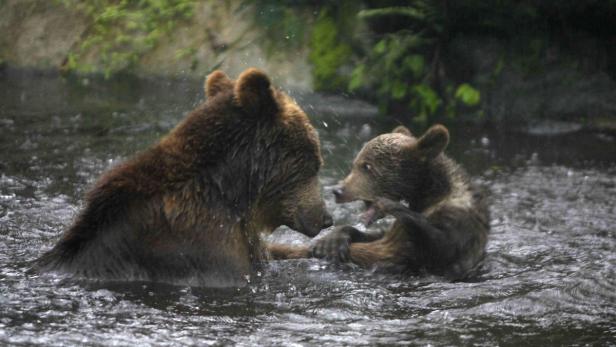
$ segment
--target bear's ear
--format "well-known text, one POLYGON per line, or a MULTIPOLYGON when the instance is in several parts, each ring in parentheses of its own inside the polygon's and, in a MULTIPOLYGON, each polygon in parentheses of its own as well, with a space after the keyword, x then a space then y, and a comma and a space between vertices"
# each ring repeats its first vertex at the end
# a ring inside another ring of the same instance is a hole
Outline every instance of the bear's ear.
POLYGON ((208 75, 205 82, 204 87, 205 94, 208 99, 218 94, 223 91, 228 90, 232 90, 233 86, 233 81, 227 77, 225 73, 219 70, 215 70, 215 71, 208 75))
POLYGON ((249 68, 242 73, 239 77, 234 90, 235 97, 239 105, 246 111, 251 114, 263 115, 264 114, 273 115, 277 110, 277 105, 269 77, 263 72, 254 68, 249 68))
POLYGON ((448 144, 449 140, 449 132, 444 126, 440 125, 434 125, 426 131, 418 141, 417 143, 417 147, 423 158, 428 159, 432 159, 436 157, 443 152, 448 144))
POLYGON ((399 126, 398 126, 392 130, 392 133, 398 133, 412 137, 414 137, 413 136, 411 132, 407 127, 401 125, 399 126))

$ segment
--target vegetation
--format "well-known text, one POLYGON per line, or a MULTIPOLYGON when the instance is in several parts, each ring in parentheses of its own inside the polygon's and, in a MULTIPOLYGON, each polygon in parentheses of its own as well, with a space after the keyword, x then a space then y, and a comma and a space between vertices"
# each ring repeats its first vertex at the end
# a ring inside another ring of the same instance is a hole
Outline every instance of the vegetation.
POLYGON ((480 92, 468 83, 457 83, 449 78, 442 58, 444 47, 448 38, 446 11, 438 6, 436 1, 415 1, 406 6, 396 6, 361 10, 357 16, 366 22, 373 34, 371 44, 359 60, 352 74, 352 78, 348 86, 350 91, 369 93, 374 93, 373 97, 378 101, 383 113, 411 113, 415 121, 424 123, 438 114, 444 113, 450 117, 454 117, 458 105, 475 106, 480 102, 480 92))
POLYGON ((309 36, 310 60, 316 90, 324 91, 351 92, 379 103, 382 113, 412 113, 415 120, 424 122, 435 115, 444 113, 452 117, 459 106, 474 107, 480 103, 480 92, 466 81, 457 82, 448 78, 442 59, 442 50, 448 38, 447 20, 439 1, 406 1, 404 6, 397 6, 391 0, 392 6, 374 8, 356 1, 324 2, 320 5, 309 36))
MULTIPOLYGON (((482 90, 507 67, 514 67, 530 74, 541 73, 550 47, 556 44, 574 52, 579 48, 572 44, 575 31, 584 31, 604 42, 610 42, 616 35, 612 20, 616 15, 616 0, 592 1, 563 0, 559 2, 500 0, 487 1, 417 0, 352 1, 302 0, 240 0, 242 6, 254 6, 254 25, 263 32, 263 40, 259 43, 271 56, 292 49, 307 49, 316 91, 349 92, 378 103, 383 114, 410 117, 419 122, 430 122, 442 117, 453 117, 462 113, 481 117, 482 90), (515 54, 504 52, 494 61, 491 75, 478 77, 447 50, 457 35, 488 35, 506 41, 515 54)), ((142 56, 153 48, 180 23, 191 19, 197 0, 54 0, 83 13, 91 20, 82 42, 69 55, 65 67, 69 71, 90 72, 102 66, 106 76, 130 70, 142 56)), ((616 66, 609 57, 616 56, 616 48, 608 52, 606 71, 616 77, 616 66)), ((197 47, 188 47, 177 53, 178 57, 196 52, 197 47)))
POLYGON ((350 62, 353 55, 351 44, 356 22, 356 14, 362 2, 347 0, 333 2, 329 1, 291 0, 282 1, 268 0, 245 1, 255 5, 255 25, 264 32, 264 40, 260 43, 270 55, 274 55, 278 52, 307 47, 309 51, 308 59, 312 66, 312 72, 315 90, 335 92, 345 90, 348 82, 348 73, 345 69, 350 71, 350 62))
MULTIPOLYGON (((276 55, 278 52, 291 49, 298 49, 302 47, 306 44, 312 17, 311 13, 304 8, 306 7, 288 6, 280 3, 280 1, 268 0, 261 0, 256 3, 254 14, 254 23, 256 28, 263 31, 263 39, 260 43, 266 50, 269 55, 276 55)), ((247 1, 246 6, 250 5, 252 1, 247 1)))
MULTIPOLYGON (((511 0, 486 1, 478 0, 455 1, 447 0, 398 0, 372 1, 365 0, 355 14, 354 35, 348 35, 335 46, 337 33, 350 26, 328 25, 329 35, 323 40, 320 26, 314 25, 313 37, 321 43, 320 51, 311 55, 316 89, 349 91, 378 103, 383 114, 402 116, 410 115, 417 122, 432 121, 443 116, 451 118, 461 114, 482 116, 480 87, 487 88, 507 66, 529 74, 543 73, 552 47, 559 47, 559 61, 575 68, 580 65, 574 38, 581 32, 603 41, 606 46, 616 35, 616 27, 610 24, 616 14, 616 0, 582 2, 571 0, 548 2, 538 0, 522 2, 511 0), (490 36, 507 42, 507 47, 493 63, 489 76, 478 76, 448 51, 452 42, 458 35, 475 36, 490 36), (345 75, 336 74, 344 64, 353 66, 349 73, 345 75), (337 60, 327 56, 324 51, 336 52, 337 60), (341 87, 341 80, 347 78, 347 84, 341 87)), ((616 66, 608 57, 606 70, 616 77, 616 66)), ((339 23, 334 20, 327 22, 328 12, 322 12, 319 21, 326 23, 339 23)), ((607 53, 616 57, 616 50, 607 53)))
POLYGON ((346 82, 343 77, 339 74, 339 70, 351 56, 351 47, 341 39, 336 23, 330 15, 328 9, 323 9, 314 26, 310 42, 310 49, 309 59, 313 66, 314 87, 318 90, 330 91, 342 88, 346 82))
POLYGON ((90 25, 79 47, 70 53, 64 68, 69 71, 93 72, 96 66, 102 66, 107 77, 113 74, 130 69, 144 53, 155 47, 161 37, 170 33, 179 22, 189 19, 193 14, 195 0, 94 0, 90 1, 70 0, 57 0, 67 7, 83 13, 90 19, 90 25), (92 53, 92 48, 97 48, 95 63, 85 63, 85 58, 92 53))

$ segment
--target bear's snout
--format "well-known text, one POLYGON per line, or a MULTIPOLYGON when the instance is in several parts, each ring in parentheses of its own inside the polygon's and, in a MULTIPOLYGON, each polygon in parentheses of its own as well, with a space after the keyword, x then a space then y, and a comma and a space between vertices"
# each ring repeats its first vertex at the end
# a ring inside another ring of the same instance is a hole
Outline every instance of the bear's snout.
POLYGON ((332 191, 333 195, 334 194, 336 204, 337 203, 342 203, 349 202, 354 200, 350 195, 343 185, 342 185, 335 187, 332 191))
POLYGON ((343 188, 341 187, 337 187, 333 189, 333 193, 336 199, 342 197, 343 193, 343 188))

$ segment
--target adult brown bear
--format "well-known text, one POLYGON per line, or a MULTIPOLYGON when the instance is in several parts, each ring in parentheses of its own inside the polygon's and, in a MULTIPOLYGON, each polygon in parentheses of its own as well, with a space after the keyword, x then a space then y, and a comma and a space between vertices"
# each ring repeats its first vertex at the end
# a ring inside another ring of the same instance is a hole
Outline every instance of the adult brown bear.
POLYGON ((397 219, 390 230, 366 233, 349 226, 340 227, 316 242, 312 247, 296 247, 292 252, 283 247, 279 253, 273 252, 277 258, 317 256, 352 262, 367 267, 376 267, 395 272, 428 272, 444 276, 453 280, 462 279, 474 273, 484 256, 489 228, 489 212, 483 196, 470 183, 463 169, 443 153, 449 141, 448 129, 436 124, 417 139, 406 127, 398 127, 391 133, 381 135, 368 142, 354 160, 351 172, 334 192, 338 203, 360 200, 366 202, 367 210, 362 216, 367 225, 389 213, 397 219), (400 201, 407 201, 408 207, 404 205, 400 201))
POLYGON ((313 237, 323 228, 331 225, 331 218, 325 210, 317 177, 322 161, 318 136, 304 112, 284 93, 271 87, 269 77, 255 69, 248 69, 234 82, 219 70, 208 76, 205 86, 206 100, 191 113, 157 144, 105 173, 87 194, 84 208, 56 245, 35 262, 35 269, 62 271, 85 277, 183 282, 197 285, 218 286, 241 285, 268 254, 259 239, 259 233, 271 231, 282 224, 313 237))

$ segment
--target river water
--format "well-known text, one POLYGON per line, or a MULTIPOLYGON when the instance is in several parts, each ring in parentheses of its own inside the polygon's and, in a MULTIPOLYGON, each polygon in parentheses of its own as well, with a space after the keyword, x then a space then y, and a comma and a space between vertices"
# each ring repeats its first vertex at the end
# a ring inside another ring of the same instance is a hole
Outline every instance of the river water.
MULTIPOLYGON (((616 138, 595 133, 542 131, 544 125, 531 129, 508 126, 481 128, 458 125, 450 127, 452 141, 448 153, 464 165, 475 179, 491 190, 492 229, 484 271, 469 282, 450 283, 435 277, 405 277, 379 274, 357 268, 335 266, 319 260, 274 261, 244 289, 216 290, 140 282, 122 283, 66 280, 57 276, 27 275, 28 263, 50 248, 79 211, 82 195, 103 170, 152 143, 175 124, 202 98, 199 83, 167 80, 67 81, 51 76, 7 72, 0 82, 0 345, 206 345, 210 344, 275 345, 616 345, 616 138)), ((321 174, 326 202, 338 224, 357 222, 358 204, 334 205, 330 188, 346 174, 353 156, 366 140, 396 125, 376 118, 373 107, 339 97, 295 95, 320 133, 326 165, 321 174)), ((277 242, 304 243, 309 239, 283 227, 268 238, 277 242)), ((386 227, 386 220, 375 227, 386 227)))

